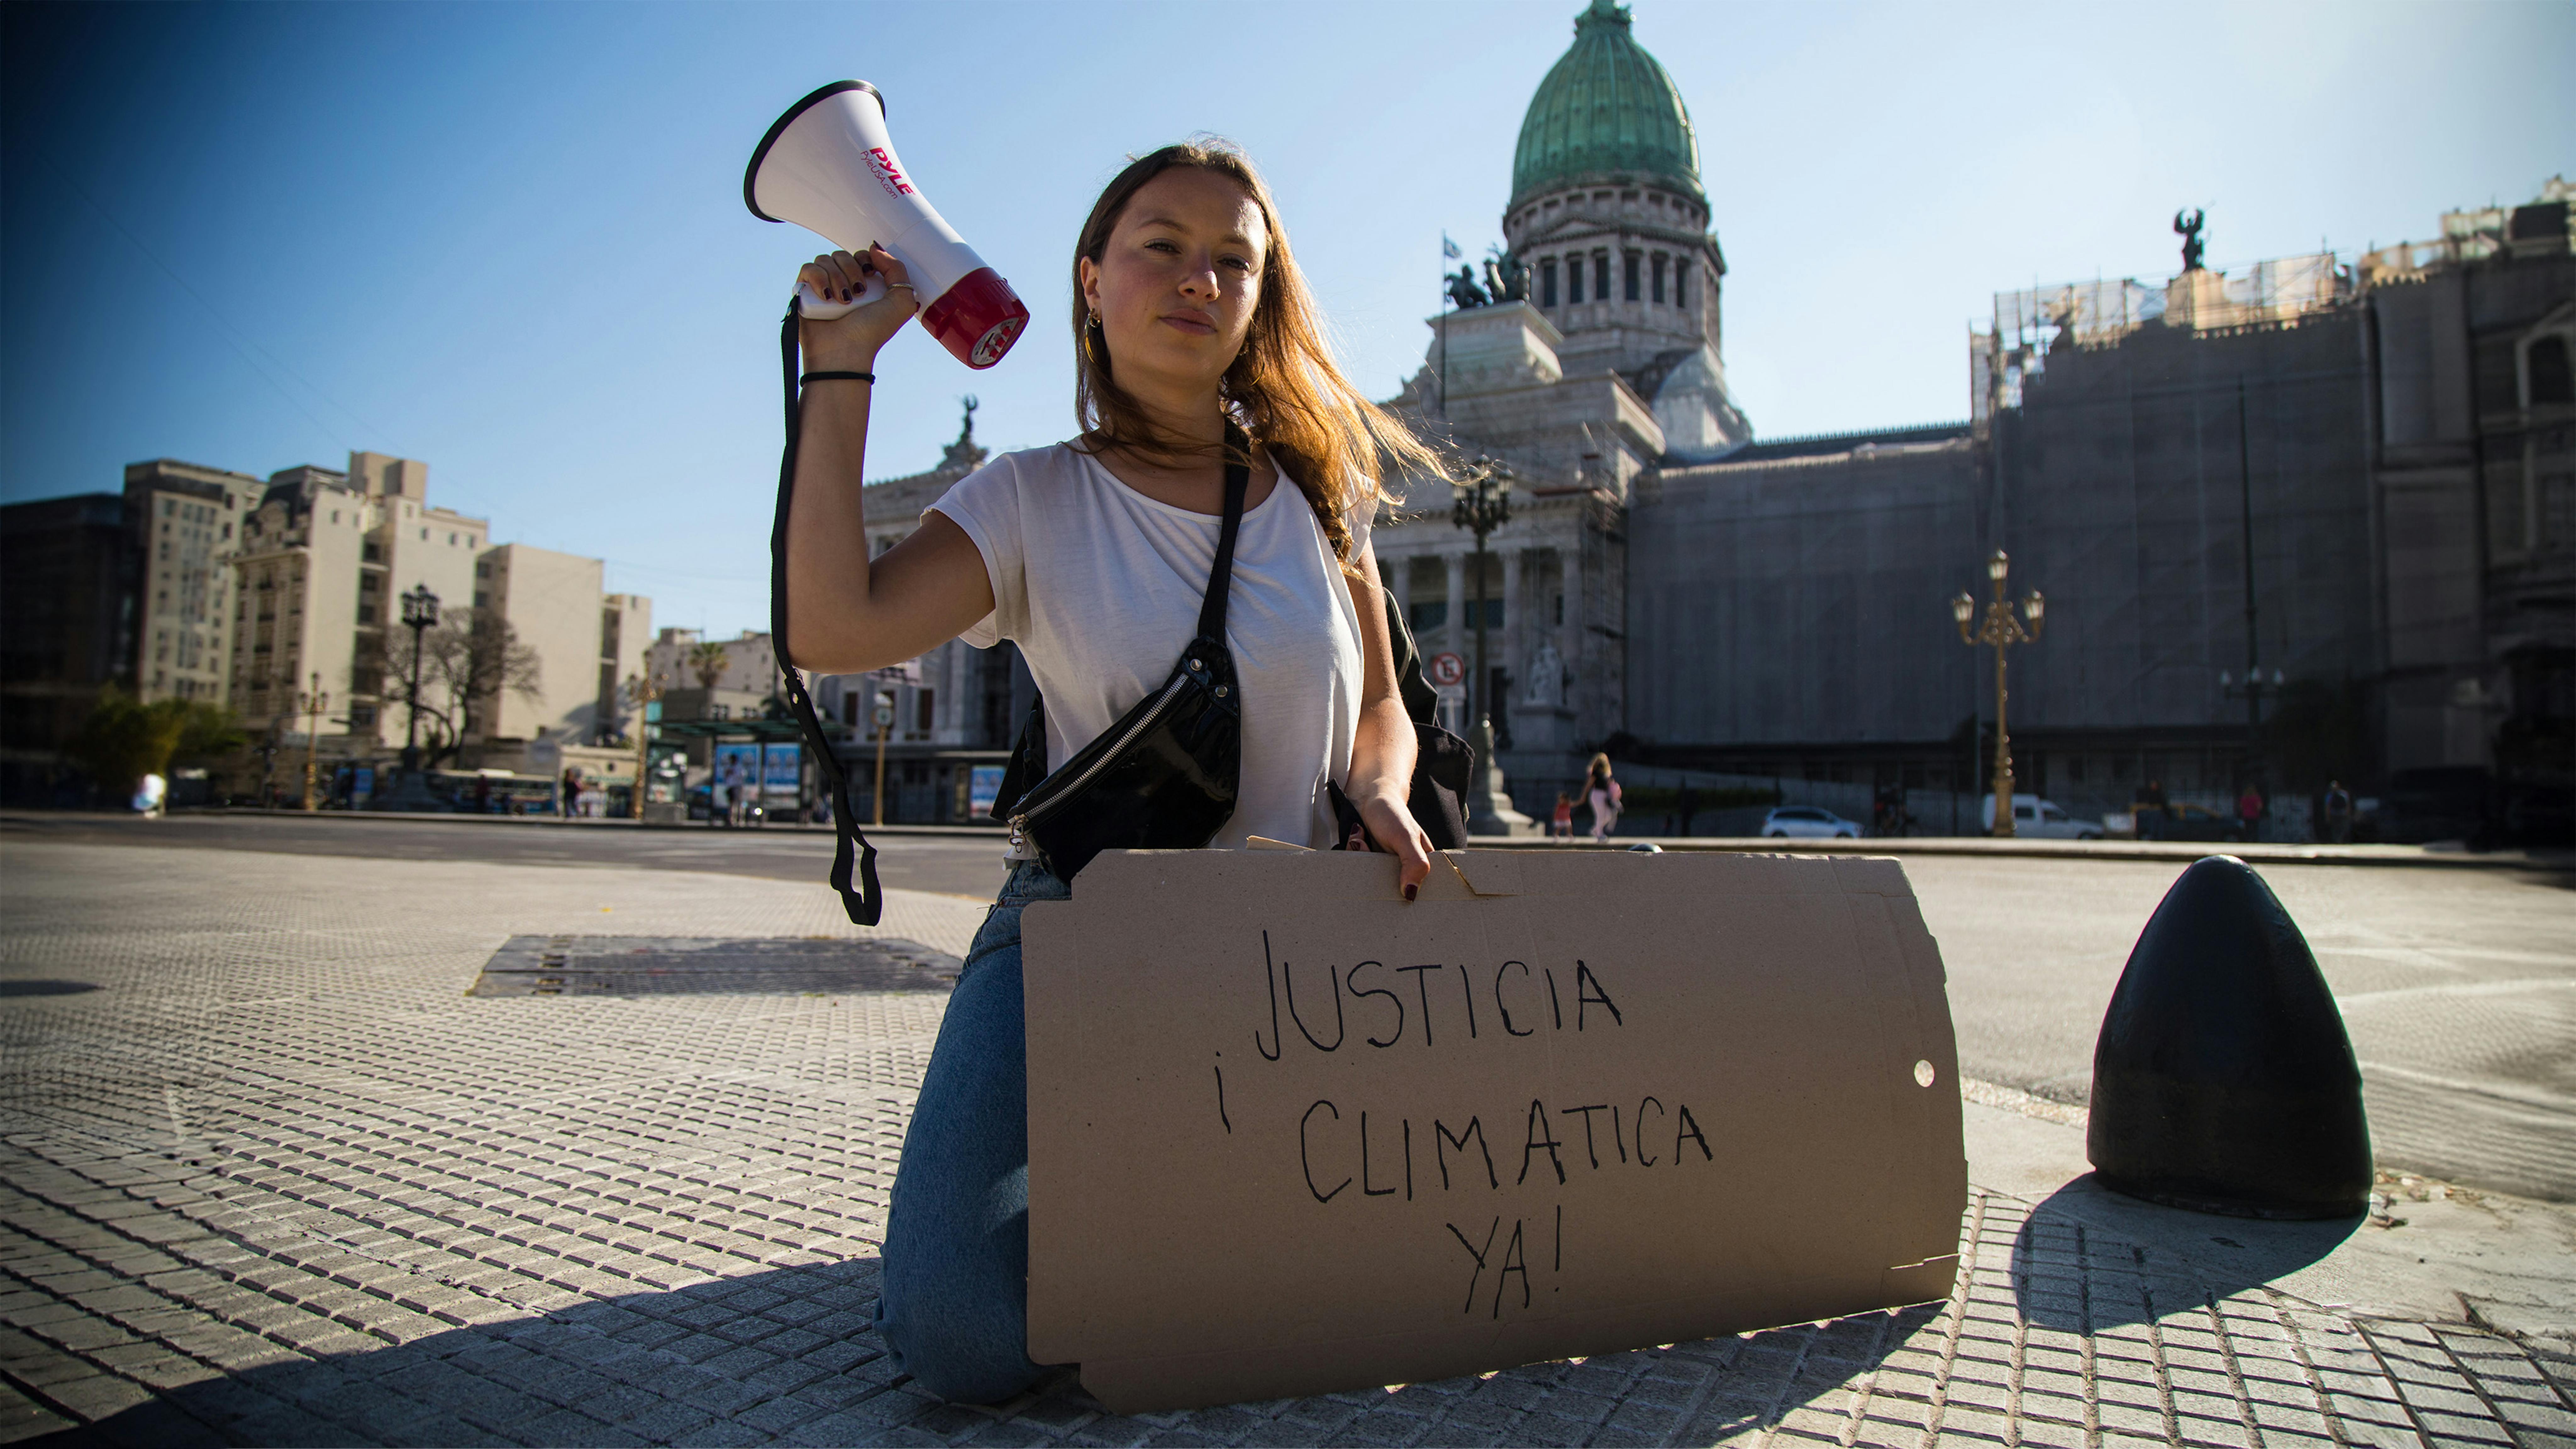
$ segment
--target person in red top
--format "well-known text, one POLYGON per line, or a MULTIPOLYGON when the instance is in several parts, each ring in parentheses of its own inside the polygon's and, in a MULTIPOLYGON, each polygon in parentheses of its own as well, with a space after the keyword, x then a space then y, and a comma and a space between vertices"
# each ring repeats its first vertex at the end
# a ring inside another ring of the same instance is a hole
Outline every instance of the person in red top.
POLYGON ((2257 838, 2259 824, 2265 809, 2265 800, 2256 785, 2248 782, 2239 798, 2238 807, 2245 838, 2250 841, 2257 838))
POLYGON ((1570 841, 1573 836, 1573 801, 1567 793, 1559 792, 1554 806, 1552 836, 1557 839, 1570 841))

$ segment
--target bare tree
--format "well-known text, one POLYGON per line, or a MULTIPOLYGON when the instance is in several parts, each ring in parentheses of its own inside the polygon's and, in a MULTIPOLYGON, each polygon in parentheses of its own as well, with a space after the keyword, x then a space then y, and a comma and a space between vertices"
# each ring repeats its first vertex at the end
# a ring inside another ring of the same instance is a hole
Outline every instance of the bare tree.
POLYGON ((519 641, 507 620, 489 611, 461 610, 428 632, 423 639, 419 709, 424 730, 424 768, 434 768, 455 755, 468 738, 489 728, 505 690, 533 704, 542 698, 540 658, 535 648, 519 641))

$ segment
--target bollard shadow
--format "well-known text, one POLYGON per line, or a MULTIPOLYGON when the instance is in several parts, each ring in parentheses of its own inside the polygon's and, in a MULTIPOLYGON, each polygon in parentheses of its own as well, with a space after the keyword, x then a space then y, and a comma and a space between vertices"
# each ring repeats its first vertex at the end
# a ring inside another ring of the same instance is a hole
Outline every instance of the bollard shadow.
MULTIPOLYGON (((154 1399, 30 1443, 47 1446, 240 1444, 733 1443, 790 1431, 803 1443, 872 1443, 965 1438, 1027 1443, 1106 1416, 1070 1368, 1056 1371, 1019 1399, 991 1408, 937 1403, 895 1368, 870 1324, 881 1263, 870 1257, 585 1302, 358 1351, 279 1360, 161 1389, 154 1399)), ((1714 1374, 1690 1421, 1670 1431, 1715 1436, 1777 1427, 1789 1414, 1875 1368, 1949 1309, 1939 1302, 1636 1352, 1680 1355, 1675 1372, 1714 1374)), ((1600 1357, 1530 1364, 1478 1378, 1389 1390, 1388 1404, 1439 1419, 1482 1401, 1443 1426, 1480 1442, 1564 1444, 1660 1441, 1575 1419, 1525 1416, 1530 1402, 1558 1390, 1619 1396, 1629 1376, 1600 1357), (1501 1439, 1477 1425, 1513 1423, 1501 1439)), ((1220 1406, 1153 1420, 1204 1442, 1254 1442, 1259 1418, 1277 1418, 1286 1404, 1220 1406)), ((1104 1431, 1148 1430, 1154 1425, 1107 1416, 1104 1431)))
POLYGON ((2261 1220, 2208 1214, 2154 1204, 2111 1191, 2089 1173, 2067 1184, 2031 1210, 2015 1239, 2012 1258, 2014 1291, 2024 1318, 2053 1329, 2079 1334, 2149 1322, 2179 1309, 2209 1303, 2295 1273, 2327 1258, 2362 1225, 2362 1216, 2312 1221, 2261 1220))

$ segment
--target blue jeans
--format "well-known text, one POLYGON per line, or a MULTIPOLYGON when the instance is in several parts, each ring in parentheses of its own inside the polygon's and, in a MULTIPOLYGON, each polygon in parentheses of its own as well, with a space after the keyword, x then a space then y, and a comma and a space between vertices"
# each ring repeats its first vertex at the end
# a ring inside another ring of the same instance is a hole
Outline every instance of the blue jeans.
POLYGON ((1035 862, 1018 862, 973 942, 942 1024, 905 1140, 892 1193, 875 1324, 897 1366, 944 1400, 983 1404, 1005 1401, 1029 1387, 1043 1371, 1027 1354, 1027 1096, 1020 934, 1021 908, 1030 901, 1070 899, 1070 887, 1035 862))

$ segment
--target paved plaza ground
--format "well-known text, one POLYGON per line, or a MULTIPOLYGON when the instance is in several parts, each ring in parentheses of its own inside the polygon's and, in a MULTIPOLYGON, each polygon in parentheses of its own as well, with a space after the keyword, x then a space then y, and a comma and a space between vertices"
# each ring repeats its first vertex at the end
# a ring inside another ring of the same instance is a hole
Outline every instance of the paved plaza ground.
MULTIPOLYGON (((2559 1172, 2568 1088, 2568 891, 2501 873, 2460 874, 2449 912, 2407 903, 2416 871, 2286 867, 2270 876, 2317 943, 2370 1069, 2373 1117, 2452 1155, 2451 1179, 2396 1179, 2372 1224, 2282 1225, 2196 1217, 2114 1199, 2085 1182, 2067 1024, 2093 1012, 2174 866, 2100 862, 2071 909, 2067 881, 2011 861, 1909 862, 1948 961, 1969 1088, 1970 1200, 1959 1289, 1947 1304, 1453 1381, 1131 1419, 1105 1414, 1069 1376, 998 1410, 938 1405, 892 1369, 868 1327, 888 1185, 945 997, 939 992, 467 996, 485 962, 513 936, 893 937, 960 954, 983 909, 961 893, 895 891, 882 929, 859 932, 816 885, 682 870, 70 841, 0 834, 0 1436, 142 1443, 1518 1443, 2505 1444, 2576 1447, 2576 1213, 2492 1189, 2559 1172)), ((1745 1183, 1737 1210, 1763 1211, 1761 1184, 1745 1183)))

